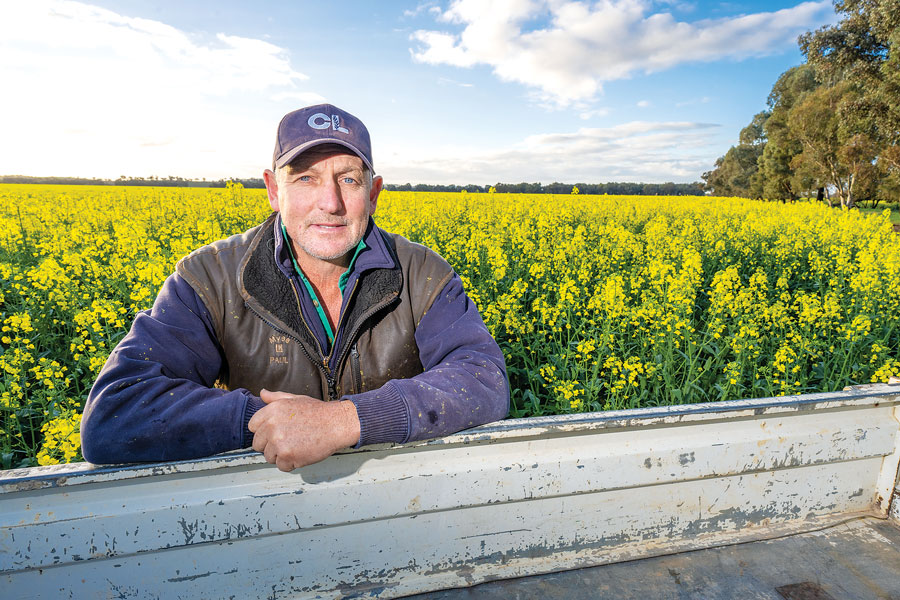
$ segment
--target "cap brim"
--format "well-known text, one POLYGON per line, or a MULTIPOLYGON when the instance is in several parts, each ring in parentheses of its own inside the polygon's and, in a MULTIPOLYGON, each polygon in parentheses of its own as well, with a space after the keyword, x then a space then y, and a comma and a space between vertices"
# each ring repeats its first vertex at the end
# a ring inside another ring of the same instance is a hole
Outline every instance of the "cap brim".
POLYGON ((275 169, 283 167, 289 163, 302 153, 316 146, 326 144, 335 144, 346 147, 359 157, 374 175, 374 168, 370 161, 354 146, 340 139, 326 138, 321 138, 307 142, 296 147, 283 154, 275 163, 275 169))

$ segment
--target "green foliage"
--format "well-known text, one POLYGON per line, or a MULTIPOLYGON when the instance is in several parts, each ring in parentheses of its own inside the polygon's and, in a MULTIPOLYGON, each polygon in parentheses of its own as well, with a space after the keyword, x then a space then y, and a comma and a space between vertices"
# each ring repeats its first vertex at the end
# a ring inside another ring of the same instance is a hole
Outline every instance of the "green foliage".
POLYGON ((815 190, 820 197, 826 189, 847 209, 859 202, 874 207, 882 200, 893 201, 900 198, 900 97, 900 0, 851 0, 834 2, 836 11, 842 18, 838 23, 802 35, 798 41, 808 63, 787 70, 775 83, 768 100, 769 111, 758 114, 741 133, 740 143, 716 162, 716 169, 704 175, 708 188, 716 193, 792 201, 815 190), (755 163, 751 164, 754 149, 758 152, 755 163))
MULTIPOLYGON (((764 141, 754 141, 754 143, 742 143, 729 149, 726 155, 716 160, 716 169, 701 175, 706 182, 706 188, 719 196, 762 197, 762 190, 755 176, 757 171, 757 162, 765 147, 764 141)), ((742 136, 751 139, 753 124, 743 131, 750 129, 746 137, 742 131, 742 136)))

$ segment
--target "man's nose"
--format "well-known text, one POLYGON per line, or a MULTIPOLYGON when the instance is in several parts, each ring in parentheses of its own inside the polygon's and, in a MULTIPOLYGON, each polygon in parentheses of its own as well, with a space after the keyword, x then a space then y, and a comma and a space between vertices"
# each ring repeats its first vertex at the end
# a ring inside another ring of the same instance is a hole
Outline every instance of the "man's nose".
POLYGON ((335 179, 331 178, 325 178, 320 188, 317 200, 317 207, 324 212, 331 213, 337 213, 341 211, 343 207, 343 201, 340 187, 335 179))

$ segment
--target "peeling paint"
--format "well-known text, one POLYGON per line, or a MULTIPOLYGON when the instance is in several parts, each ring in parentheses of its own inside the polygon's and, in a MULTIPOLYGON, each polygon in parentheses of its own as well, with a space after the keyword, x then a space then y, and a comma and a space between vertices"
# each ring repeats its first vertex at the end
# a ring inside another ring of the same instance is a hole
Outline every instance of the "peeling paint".
POLYGON ((0 497, 0 569, 17 597, 27 594, 47 565, 67 589, 84 591, 106 577, 123 597, 338 595, 392 596, 416 592, 412 585, 465 584, 496 574, 619 560, 814 527, 844 516, 873 510, 875 483, 896 445, 900 424, 889 416, 900 400, 871 394, 857 391, 767 404, 749 400, 721 407, 688 408, 509 422, 434 441, 344 452, 288 476, 267 467, 248 454, 152 467, 143 466, 30 473, 19 480, 3 479, 0 497))
POLYGON ((215 572, 207 572, 201 574, 181 577, 171 578, 167 580, 171 583, 181 582, 192 581, 206 577, 216 574, 215 572))
POLYGON ((691 463, 695 462, 695 452, 692 452, 687 453, 683 453, 679 455, 679 462, 683 467, 691 463))

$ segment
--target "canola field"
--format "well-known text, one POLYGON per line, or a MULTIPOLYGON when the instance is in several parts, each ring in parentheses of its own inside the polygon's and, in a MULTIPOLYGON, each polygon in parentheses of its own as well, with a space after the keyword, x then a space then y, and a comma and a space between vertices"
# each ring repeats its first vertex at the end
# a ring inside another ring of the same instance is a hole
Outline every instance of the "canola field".
MULTIPOLYGON (((375 217, 381 227, 433 247, 453 264, 505 353, 512 389, 512 416, 555 414, 837 390, 849 384, 883 381, 900 374, 900 235, 892 233, 888 214, 866 217, 810 204, 787 205, 720 198, 384 192, 375 217)), ((84 400, 99 369, 138 311, 150 308, 157 290, 180 257, 202 244, 249 228, 270 212, 263 190, 225 189, 0 185, 0 467, 7 469, 81 460, 78 426, 84 400)))

